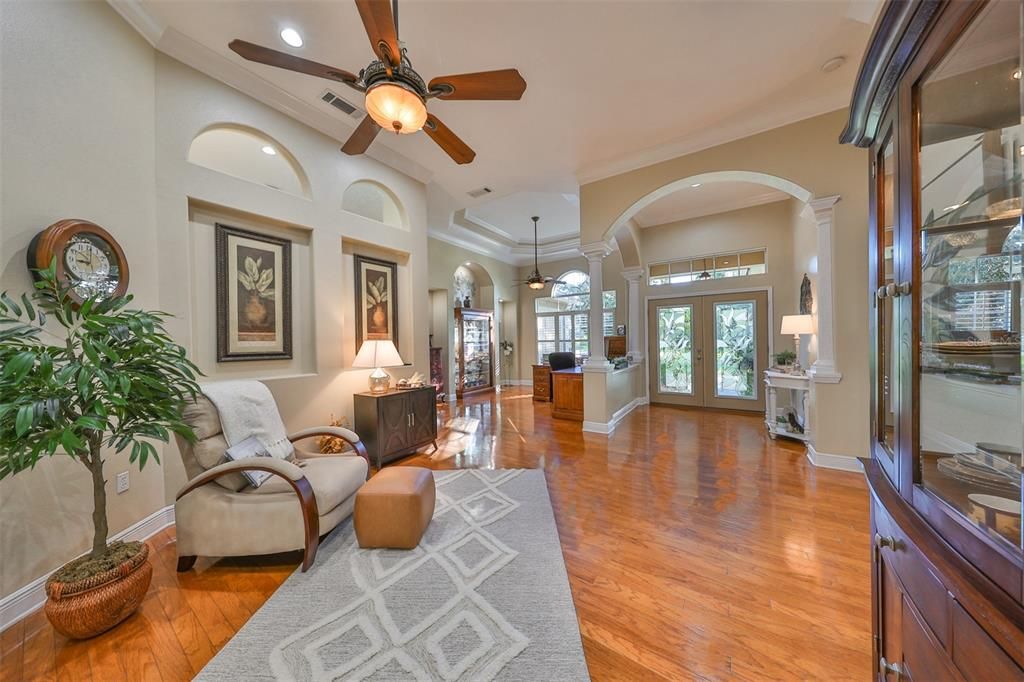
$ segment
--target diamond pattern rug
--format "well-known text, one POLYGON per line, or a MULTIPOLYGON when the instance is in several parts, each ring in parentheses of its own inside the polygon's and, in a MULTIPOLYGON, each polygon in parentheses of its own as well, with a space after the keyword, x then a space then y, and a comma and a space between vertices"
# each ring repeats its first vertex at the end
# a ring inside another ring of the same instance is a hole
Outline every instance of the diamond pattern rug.
POLYGON ((434 473, 438 499, 433 520, 418 548, 411 551, 358 549, 350 519, 339 526, 321 546, 314 567, 306 574, 296 571, 201 672, 197 680, 434 680, 457 681, 510 680, 587 680, 588 676, 572 601, 543 470, 463 470, 434 473))

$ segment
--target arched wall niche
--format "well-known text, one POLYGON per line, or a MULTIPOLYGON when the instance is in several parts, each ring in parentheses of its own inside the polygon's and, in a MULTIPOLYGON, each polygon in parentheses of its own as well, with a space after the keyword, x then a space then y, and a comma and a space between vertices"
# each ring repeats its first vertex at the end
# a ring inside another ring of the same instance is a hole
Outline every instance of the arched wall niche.
POLYGON ((190 163, 221 173, 290 194, 311 199, 310 183, 304 170, 296 158, 283 144, 259 129, 235 123, 217 123, 206 127, 193 138, 189 148, 187 159, 190 163))
POLYGON ((366 179, 361 179, 353 182, 345 189, 342 199, 342 209, 350 213, 396 228, 408 230, 408 222, 405 210, 397 196, 388 188, 377 181, 366 179))

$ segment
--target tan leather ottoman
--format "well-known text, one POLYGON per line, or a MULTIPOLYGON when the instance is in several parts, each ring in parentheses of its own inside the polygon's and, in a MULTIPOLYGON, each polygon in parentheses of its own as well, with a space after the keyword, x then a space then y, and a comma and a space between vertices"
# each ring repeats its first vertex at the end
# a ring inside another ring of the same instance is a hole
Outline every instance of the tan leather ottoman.
POLYGON ((385 548, 412 549, 417 546, 433 515, 435 504, 435 487, 432 471, 417 467, 392 467, 380 471, 361 487, 355 496, 354 525, 359 546, 363 548, 385 548))

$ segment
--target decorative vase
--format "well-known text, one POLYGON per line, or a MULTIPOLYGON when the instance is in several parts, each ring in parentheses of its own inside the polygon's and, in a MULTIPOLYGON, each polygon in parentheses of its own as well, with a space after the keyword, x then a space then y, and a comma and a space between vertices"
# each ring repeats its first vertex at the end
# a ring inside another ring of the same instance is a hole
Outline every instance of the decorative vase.
POLYGON ((267 309, 258 293, 251 293, 245 307, 245 312, 246 318, 252 325, 259 325, 263 323, 267 316, 267 309))
POLYGON ((152 578, 152 567, 148 560, 149 548, 143 543, 141 550, 114 568, 94 576, 71 582, 63 582, 51 577, 46 584, 47 599, 45 613, 49 621, 60 634, 72 639, 84 639, 96 636, 114 627, 135 612, 145 596, 152 578))
POLYGON ((375 327, 384 327, 386 320, 386 315, 383 304, 377 304, 374 309, 372 316, 372 322, 375 327))

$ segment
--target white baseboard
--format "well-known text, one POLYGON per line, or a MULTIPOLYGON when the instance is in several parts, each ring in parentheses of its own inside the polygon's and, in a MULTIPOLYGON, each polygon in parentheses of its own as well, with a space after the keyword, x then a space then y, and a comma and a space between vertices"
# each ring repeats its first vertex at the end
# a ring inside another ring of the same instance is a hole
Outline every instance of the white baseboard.
POLYGON ((824 453, 816 451, 812 444, 806 443, 807 459, 816 467, 859 473, 863 472, 863 468, 859 460, 854 457, 824 453))
MULTIPOLYGON (((0 632, 42 607, 46 602, 45 583, 51 573, 47 573, 0 600, 0 632)), ((174 524, 174 505, 168 505, 109 538, 110 541, 145 541, 162 530, 174 524)))
POLYGON ((614 413, 610 421, 606 423, 601 422, 583 421, 582 431, 604 434, 611 434, 622 419, 637 407, 648 403, 648 396, 641 396, 634 399, 614 413))

